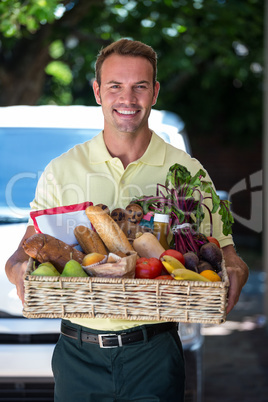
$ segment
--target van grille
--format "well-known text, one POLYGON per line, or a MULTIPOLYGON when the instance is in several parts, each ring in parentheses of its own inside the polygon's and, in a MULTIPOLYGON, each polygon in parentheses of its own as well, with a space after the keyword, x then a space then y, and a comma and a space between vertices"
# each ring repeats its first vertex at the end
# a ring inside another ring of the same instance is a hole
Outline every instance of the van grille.
POLYGON ((30 383, 20 382, 15 382, 13 383, 0 383, 0 401, 3 402, 54 402, 54 382, 49 383, 39 382, 30 383))
POLYGON ((51 334, 47 333, 37 334, 15 334, 4 333, 0 334, 0 344, 56 344, 59 337, 59 334, 51 334))

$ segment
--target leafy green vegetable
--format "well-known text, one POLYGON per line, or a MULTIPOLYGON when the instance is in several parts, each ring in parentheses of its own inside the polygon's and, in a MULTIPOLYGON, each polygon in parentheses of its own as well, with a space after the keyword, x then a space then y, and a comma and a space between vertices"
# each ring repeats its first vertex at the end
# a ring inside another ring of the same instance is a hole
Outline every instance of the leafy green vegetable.
POLYGON ((169 214, 171 218, 170 228, 174 234, 175 247, 185 252, 189 250, 197 251, 199 242, 204 242, 203 238, 199 236, 198 229, 205 216, 205 209, 209 215, 210 221, 210 236, 212 236, 212 215, 218 211, 223 223, 223 234, 227 235, 232 233, 233 216, 230 211, 230 201, 221 201, 210 181, 204 181, 206 174, 201 168, 193 177, 187 169, 187 168, 179 164, 175 164, 170 167, 165 180, 165 185, 157 184, 156 196, 145 196, 139 197, 133 200, 142 206, 145 213, 152 211, 159 213, 169 214), (211 199, 212 209, 209 208, 205 201, 211 199))

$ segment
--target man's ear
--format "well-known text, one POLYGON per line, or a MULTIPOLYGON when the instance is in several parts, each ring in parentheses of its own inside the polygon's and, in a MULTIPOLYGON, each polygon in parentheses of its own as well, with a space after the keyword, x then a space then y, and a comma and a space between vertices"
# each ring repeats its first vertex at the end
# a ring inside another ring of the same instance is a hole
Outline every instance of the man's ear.
POLYGON ((101 105, 100 89, 100 88, 96 80, 93 83, 93 89, 95 97, 97 104, 101 105))
POLYGON ((152 105, 154 106, 156 104, 158 95, 159 93, 160 88, 160 84, 157 80, 154 87, 154 93, 152 105))

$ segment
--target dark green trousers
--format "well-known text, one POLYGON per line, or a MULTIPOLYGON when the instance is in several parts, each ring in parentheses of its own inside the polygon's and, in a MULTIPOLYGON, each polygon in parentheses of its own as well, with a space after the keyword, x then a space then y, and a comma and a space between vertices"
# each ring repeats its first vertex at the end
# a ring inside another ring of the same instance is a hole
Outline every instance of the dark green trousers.
MULTIPOLYGON (((183 354, 180 340, 176 329, 154 336, 149 340, 145 340, 120 347, 103 349, 98 345, 87 343, 61 335, 54 351, 52 362, 52 367, 55 380, 55 402, 146 402, 184 402, 184 387, 185 379, 183 354)), ((66 321, 67 325, 79 330, 84 328, 66 321)), ((90 330, 91 333, 103 333, 100 331, 90 330)), ((123 330, 124 333, 131 330, 123 330)))

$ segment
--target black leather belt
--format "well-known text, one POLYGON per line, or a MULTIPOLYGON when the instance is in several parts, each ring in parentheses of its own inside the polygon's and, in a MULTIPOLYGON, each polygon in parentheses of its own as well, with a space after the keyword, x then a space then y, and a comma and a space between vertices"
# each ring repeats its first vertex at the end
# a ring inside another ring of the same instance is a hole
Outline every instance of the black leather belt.
MULTIPOLYGON (((99 344, 100 347, 105 348, 109 348, 118 347, 140 341, 144 340, 144 335, 143 330, 140 329, 132 332, 117 334, 95 334, 81 330, 81 341, 94 344, 99 344)), ((178 323, 169 322, 167 323, 153 324, 145 328, 147 335, 147 339, 151 339, 153 336, 178 328, 178 323)), ((62 322, 61 327, 61 333, 64 335, 73 339, 78 339, 79 331, 74 328, 68 326, 62 322)))

